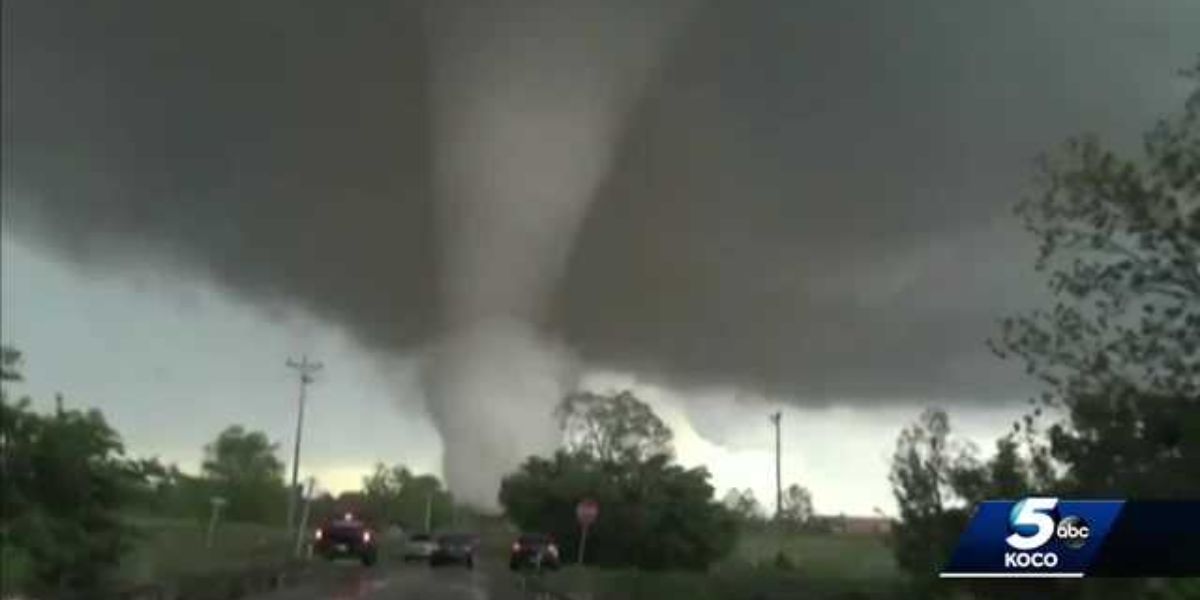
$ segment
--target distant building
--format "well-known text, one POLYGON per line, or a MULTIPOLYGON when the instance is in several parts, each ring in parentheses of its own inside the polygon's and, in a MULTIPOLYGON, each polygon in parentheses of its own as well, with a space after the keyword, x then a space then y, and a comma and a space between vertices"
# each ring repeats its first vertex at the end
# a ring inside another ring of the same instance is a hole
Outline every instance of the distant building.
POLYGON ((849 515, 824 516, 819 518, 828 523, 829 531, 840 534, 859 535, 886 535, 890 533, 892 528, 892 520, 879 516, 850 516, 849 515))

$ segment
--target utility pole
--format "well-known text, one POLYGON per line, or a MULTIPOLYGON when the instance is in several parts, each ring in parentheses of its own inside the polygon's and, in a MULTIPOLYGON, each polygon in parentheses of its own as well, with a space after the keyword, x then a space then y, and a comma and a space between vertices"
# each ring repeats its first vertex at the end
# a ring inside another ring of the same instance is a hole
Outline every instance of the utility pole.
POLYGON ((292 532, 296 524, 295 520, 298 497, 298 472, 304 415, 305 411, 307 385, 314 381, 313 375, 322 368, 322 364, 318 362, 310 362, 306 355, 298 362, 292 359, 287 360, 287 366, 298 371, 300 378, 300 386, 298 402, 298 411, 294 445, 291 479, 288 498, 287 529, 292 532))
POLYGON ((781 445, 780 441, 781 411, 778 411, 770 415, 770 419, 774 426, 775 430, 775 444, 776 497, 776 510, 775 514, 777 521, 782 513, 781 457, 781 445))
POLYGON ((425 533, 431 533, 431 527, 432 507, 434 492, 430 491, 427 495, 427 498, 425 510, 425 533))
POLYGON ((295 537, 295 557, 300 558, 302 555, 303 543, 306 539, 306 534, 315 484, 315 478, 309 477, 307 483, 307 491, 304 498, 304 505, 301 514, 299 527, 297 529, 295 537))

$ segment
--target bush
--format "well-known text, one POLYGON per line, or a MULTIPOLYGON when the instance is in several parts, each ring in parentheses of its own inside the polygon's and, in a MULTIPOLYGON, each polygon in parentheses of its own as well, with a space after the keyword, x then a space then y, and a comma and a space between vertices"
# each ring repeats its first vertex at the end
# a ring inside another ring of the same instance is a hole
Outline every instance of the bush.
POLYGON ((788 571, 795 570, 796 566, 789 556, 782 551, 778 551, 775 556, 774 561, 774 567, 779 570, 788 571))

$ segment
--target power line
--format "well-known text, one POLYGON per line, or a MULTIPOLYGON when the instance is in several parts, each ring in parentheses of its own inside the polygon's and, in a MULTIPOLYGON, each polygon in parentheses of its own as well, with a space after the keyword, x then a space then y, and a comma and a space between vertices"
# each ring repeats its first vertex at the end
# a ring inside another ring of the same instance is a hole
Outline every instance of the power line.
POLYGON ((296 370, 300 378, 300 387, 298 401, 299 408, 297 418, 292 466, 291 481, 288 498, 287 529, 292 530, 296 524, 295 520, 298 489, 298 472, 303 425, 305 411, 307 386, 314 381, 314 375, 324 366, 318 362, 310 362, 306 354, 298 362, 289 358, 286 363, 288 367, 296 370))

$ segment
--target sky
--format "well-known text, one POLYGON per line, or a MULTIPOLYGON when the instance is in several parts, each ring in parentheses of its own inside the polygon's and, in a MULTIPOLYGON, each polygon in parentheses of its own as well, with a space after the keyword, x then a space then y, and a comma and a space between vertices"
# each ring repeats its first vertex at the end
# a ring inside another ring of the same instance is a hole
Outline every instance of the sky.
POLYGON ((5 3, 3 19, 3 338, 28 353, 29 389, 43 398, 58 389, 103 407, 137 450, 188 463, 225 422, 245 422, 286 441, 295 384, 282 360, 308 351, 329 365, 313 393, 311 465, 333 487, 376 459, 437 471, 451 465, 451 484, 489 491, 501 466, 529 448, 505 445, 565 387, 631 385, 665 413, 679 434, 680 461, 709 464, 719 488, 751 486, 770 496, 768 411, 786 408, 786 478, 810 485, 820 510, 862 513, 889 504, 885 468, 896 433, 926 405, 947 406, 965 434, 988 448, 1035 389, 1017 368, 997 361, 983 345, 999 318, 1047 301, 1032 264, 1035 249, 1010 212, 1014 201, 1031 191, 1034 158, 1071 135, 1090 131, 1121 150, 1135 150, 1139 133, 1179 105, 1188 88, 1176 73, 1200 56, 1200 4, 1187 0, 1065 0, 1054 2, 807 2, 515 3, 500 9, 437 11, 412 2, 302 3, 5 3), (461 475, 479 454, 502 457, 478 487, 461 475))
MULTIPOLYGON (((301 313, 269 314, 251 305, 224 298, 202 282, 166 279, 154 271, 99 277, 44 257, 6 236, 1 243, 0 327, 6 340, 24 352, 23 381, 12 388, 31 397, 37 409, 50 410, 55 394, 62 393, 66 408, 99 408, 123 437, 128 452, 135 456, 156 456, 194 472, 202 459, 202 448, 226 426, 237 424, 264 431, 280 445, 280 457, 290 461, 296 410, 297 375, 284 365, 287 358, 307 354, 325 364, 309 391, 301 476, 315 476, 319 488, 336 492, 356 489, 374 463, 403 464, 419 472, 441 473, 441 441, 425 409, 414 356, 385 362, 365 353, 342 332, 301 313)), ((894 512, 885 476, 897 433, 924 408, 918 405, 866 410, 844 407, 803 409, 766 399, 741 396, 733 389, 683 395, 630 374, 595 370, 580 385, 595 390, 631 389, 673 428, 680 462, 710 469, 716 490, 751 488, 768 508, 774 496, 774 438, 767 415, 776 409, 785 412, 781 438, 784 484, 801 483, 813 491, 817 508, 828 513, 871 514, 875 507, 894 512), (706 404, 707 414, 731 424, 720 444, 702 437, 689 421, 687 402, 706 404)), ((960 434, 986 450, 1019 412, 1020 404, 997 409, 956 411, 951 418, 960 434)))
POLYGON ((412 358, 381 362, 363 353, 336 327, 323 324, 301 313, 274 314, 222 297, 202 283, 165 279, 152 271, 124 277, 98 277, 42 257, 7 237, 2 242, 0 262, 4 274, 0 316, 5 341, 22 350, 24 379, 14 390, 29 395, 36 406, 48 410, 56 393, 62 393, 67 408, 98 407, 124 438, 127 450, 135 456, 156 456, 194 472, 203 458, 202 447, 233 423, 267 432, 289 464, 297 409, 298 378, 285 364, 287 358, 306 354, 327 364, 308 393, 302 464, 327 490, 353 489, 376 461, 401 462, 420 472, 439 471, 440 440, 425 414, 412 358))

